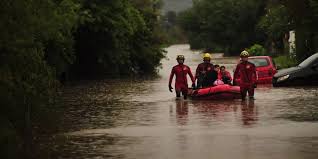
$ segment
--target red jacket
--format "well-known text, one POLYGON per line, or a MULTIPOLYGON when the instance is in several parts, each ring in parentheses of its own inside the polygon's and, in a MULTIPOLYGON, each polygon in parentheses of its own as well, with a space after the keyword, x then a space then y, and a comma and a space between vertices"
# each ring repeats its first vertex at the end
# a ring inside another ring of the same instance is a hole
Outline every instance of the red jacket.
POLYGON ((199 74, 207 74, 214 71, 214 67, 213 64, 209 63, 202 63, 200 64, 199 64, 196 70, 196 74, 195 78, 197 78, 201 75, 199 74))
POLYGON ((232 78, 230 72, 226 71, 222 74, 222 73, 220 70, 218 74, 218 79, 222 80, 223 75, 224 76, 228 77, 231 82, 232 80, 232 78))
POLYGON ((200 79, 200 83, 198 80, 198 86, 199 86, 205 87, 212 86, 215 80, 217 80, 218 76, 218 74, 214 69, 214 65, 210 63, 202 63, 200 64, 199 64, 196 70, 196 75, 195 79, 200 79))
POLYGON ((247 62, 242 62, 238 64, 235 70, 234 74, 234 78, 235 80, 239 73, 240 76, 240 85, 252 85, 256 83, 256 68, 254 64, 250 62, 246 61, 247 62))
POLYGON ((172 69, 169 80, 169 85, 171 85, 174 75, 176 75, 176 80, 175 85, 176 89, 181 88, 188 88, 187 78, 187 74, 189 75, 192 81, 193 84, 194 82, 194 78, 190 68, 187 65, 179 64, 175 66, 172 69))

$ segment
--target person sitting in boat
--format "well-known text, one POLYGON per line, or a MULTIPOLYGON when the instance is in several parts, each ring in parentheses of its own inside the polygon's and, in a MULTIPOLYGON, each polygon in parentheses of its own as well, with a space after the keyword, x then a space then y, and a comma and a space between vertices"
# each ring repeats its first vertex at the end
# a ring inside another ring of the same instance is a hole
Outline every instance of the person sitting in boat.
POLYGON ((214 69, 218 74, 220 70, 220 66, 217 64, 214 65, 214 69))
POLYGON ((204 62, 198 65, 196 71, 195 80, 197 80, 197 88, 201 88, 206 87, 213 86, 214 81, 217 79, 217 73, 214 69, 214 67, 212 63, 210 62, 211 60, 211 56, 209 53, 205 53, 203 57, 203 60, 204 62))
POLYGON ((225 67, 226 66, 221 66, 220 69, 220 71, 218 75, 218 79, 222 80, 224 83, 225 84, 231 84, 232 78, 230 72, 227 71, 225 67))
POLYGON ((214 64, 214 69, 217 73, 218 75, 220 71, 220 67, 217 63, 215 66, 214 64))
POLYGON ((178 55, 176 59, 178 63, 178 65, 177 65, 172 68, 169 80, 169 91, 172 92, 172 88, 173 89, 171 85, 174 75, 176 76, 175 83, 175 85, 176 97, 180 97, 182 92, 184 99, 187 99, 188 90, 187 75, 189 75, 192 81, 192 86, 194 89, 195 85, 195 80, 191 71, 190 67, 189 67, 186 65, 184 65, 184 61, 185 59, 183 55, 178 55))

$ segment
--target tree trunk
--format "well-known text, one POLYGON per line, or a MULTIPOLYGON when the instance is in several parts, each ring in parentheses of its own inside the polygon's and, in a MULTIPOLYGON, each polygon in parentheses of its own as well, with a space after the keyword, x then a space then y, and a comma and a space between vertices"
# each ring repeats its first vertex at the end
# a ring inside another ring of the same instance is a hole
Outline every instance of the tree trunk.
POLYGON ((285 35, 283 39, 283 41, 284 49, 283 47, 284 51, 283 49, 284 55, 289 55, 289 52, 290 48, 289 50, 290 47, 288 39, 289 41, 289 33, 285 33, 285 35))
POLYGON ((308 45, 306 44, 308 41, 306 37, 306 28, 302 26, 296 26, 295 34, 296 40, 296 53, 297 59, 299 62, 304 60, 307 56, 309 50, 308 49, 306 46, 308 45))
POLYGON ((32 140, 32 135, 31 120, 31 116, 30 105, 26 97, 24 97, 25 113, 25 118, 24 135, 24 146, 23 144, 24 150, 24 158, 26 159, 30 159, 32 158, 31 154, 32 140))

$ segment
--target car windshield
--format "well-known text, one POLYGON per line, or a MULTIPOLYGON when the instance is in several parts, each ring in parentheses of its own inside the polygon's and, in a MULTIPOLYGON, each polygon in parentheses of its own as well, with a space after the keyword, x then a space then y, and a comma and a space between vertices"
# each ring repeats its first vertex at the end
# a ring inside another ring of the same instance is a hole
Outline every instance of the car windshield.
POLYGON ((309 57, 299 64, 300 67, 306 67, 310 65, 315 61, 318 59, 318 53, 315 54, 309 57))
POLYGON ((251 58, 247 60, 252 63, 257 67, 259 67, 268 66, 269 64, 267 60, 268 59, 262 58, 251 58))

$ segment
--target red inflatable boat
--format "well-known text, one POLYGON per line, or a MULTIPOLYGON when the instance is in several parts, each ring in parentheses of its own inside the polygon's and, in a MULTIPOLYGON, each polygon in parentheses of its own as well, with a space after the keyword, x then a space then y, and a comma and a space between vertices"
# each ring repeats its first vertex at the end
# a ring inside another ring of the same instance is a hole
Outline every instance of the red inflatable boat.
POLYGON ((193 100, 194 99, 214 100, 221 99, 241 99, 240 88, 239 86, 233 86, 225 84, 221 85, 215 86, 199 89, 195 90, 189 89, 189 96, 191 96, 193 100))

